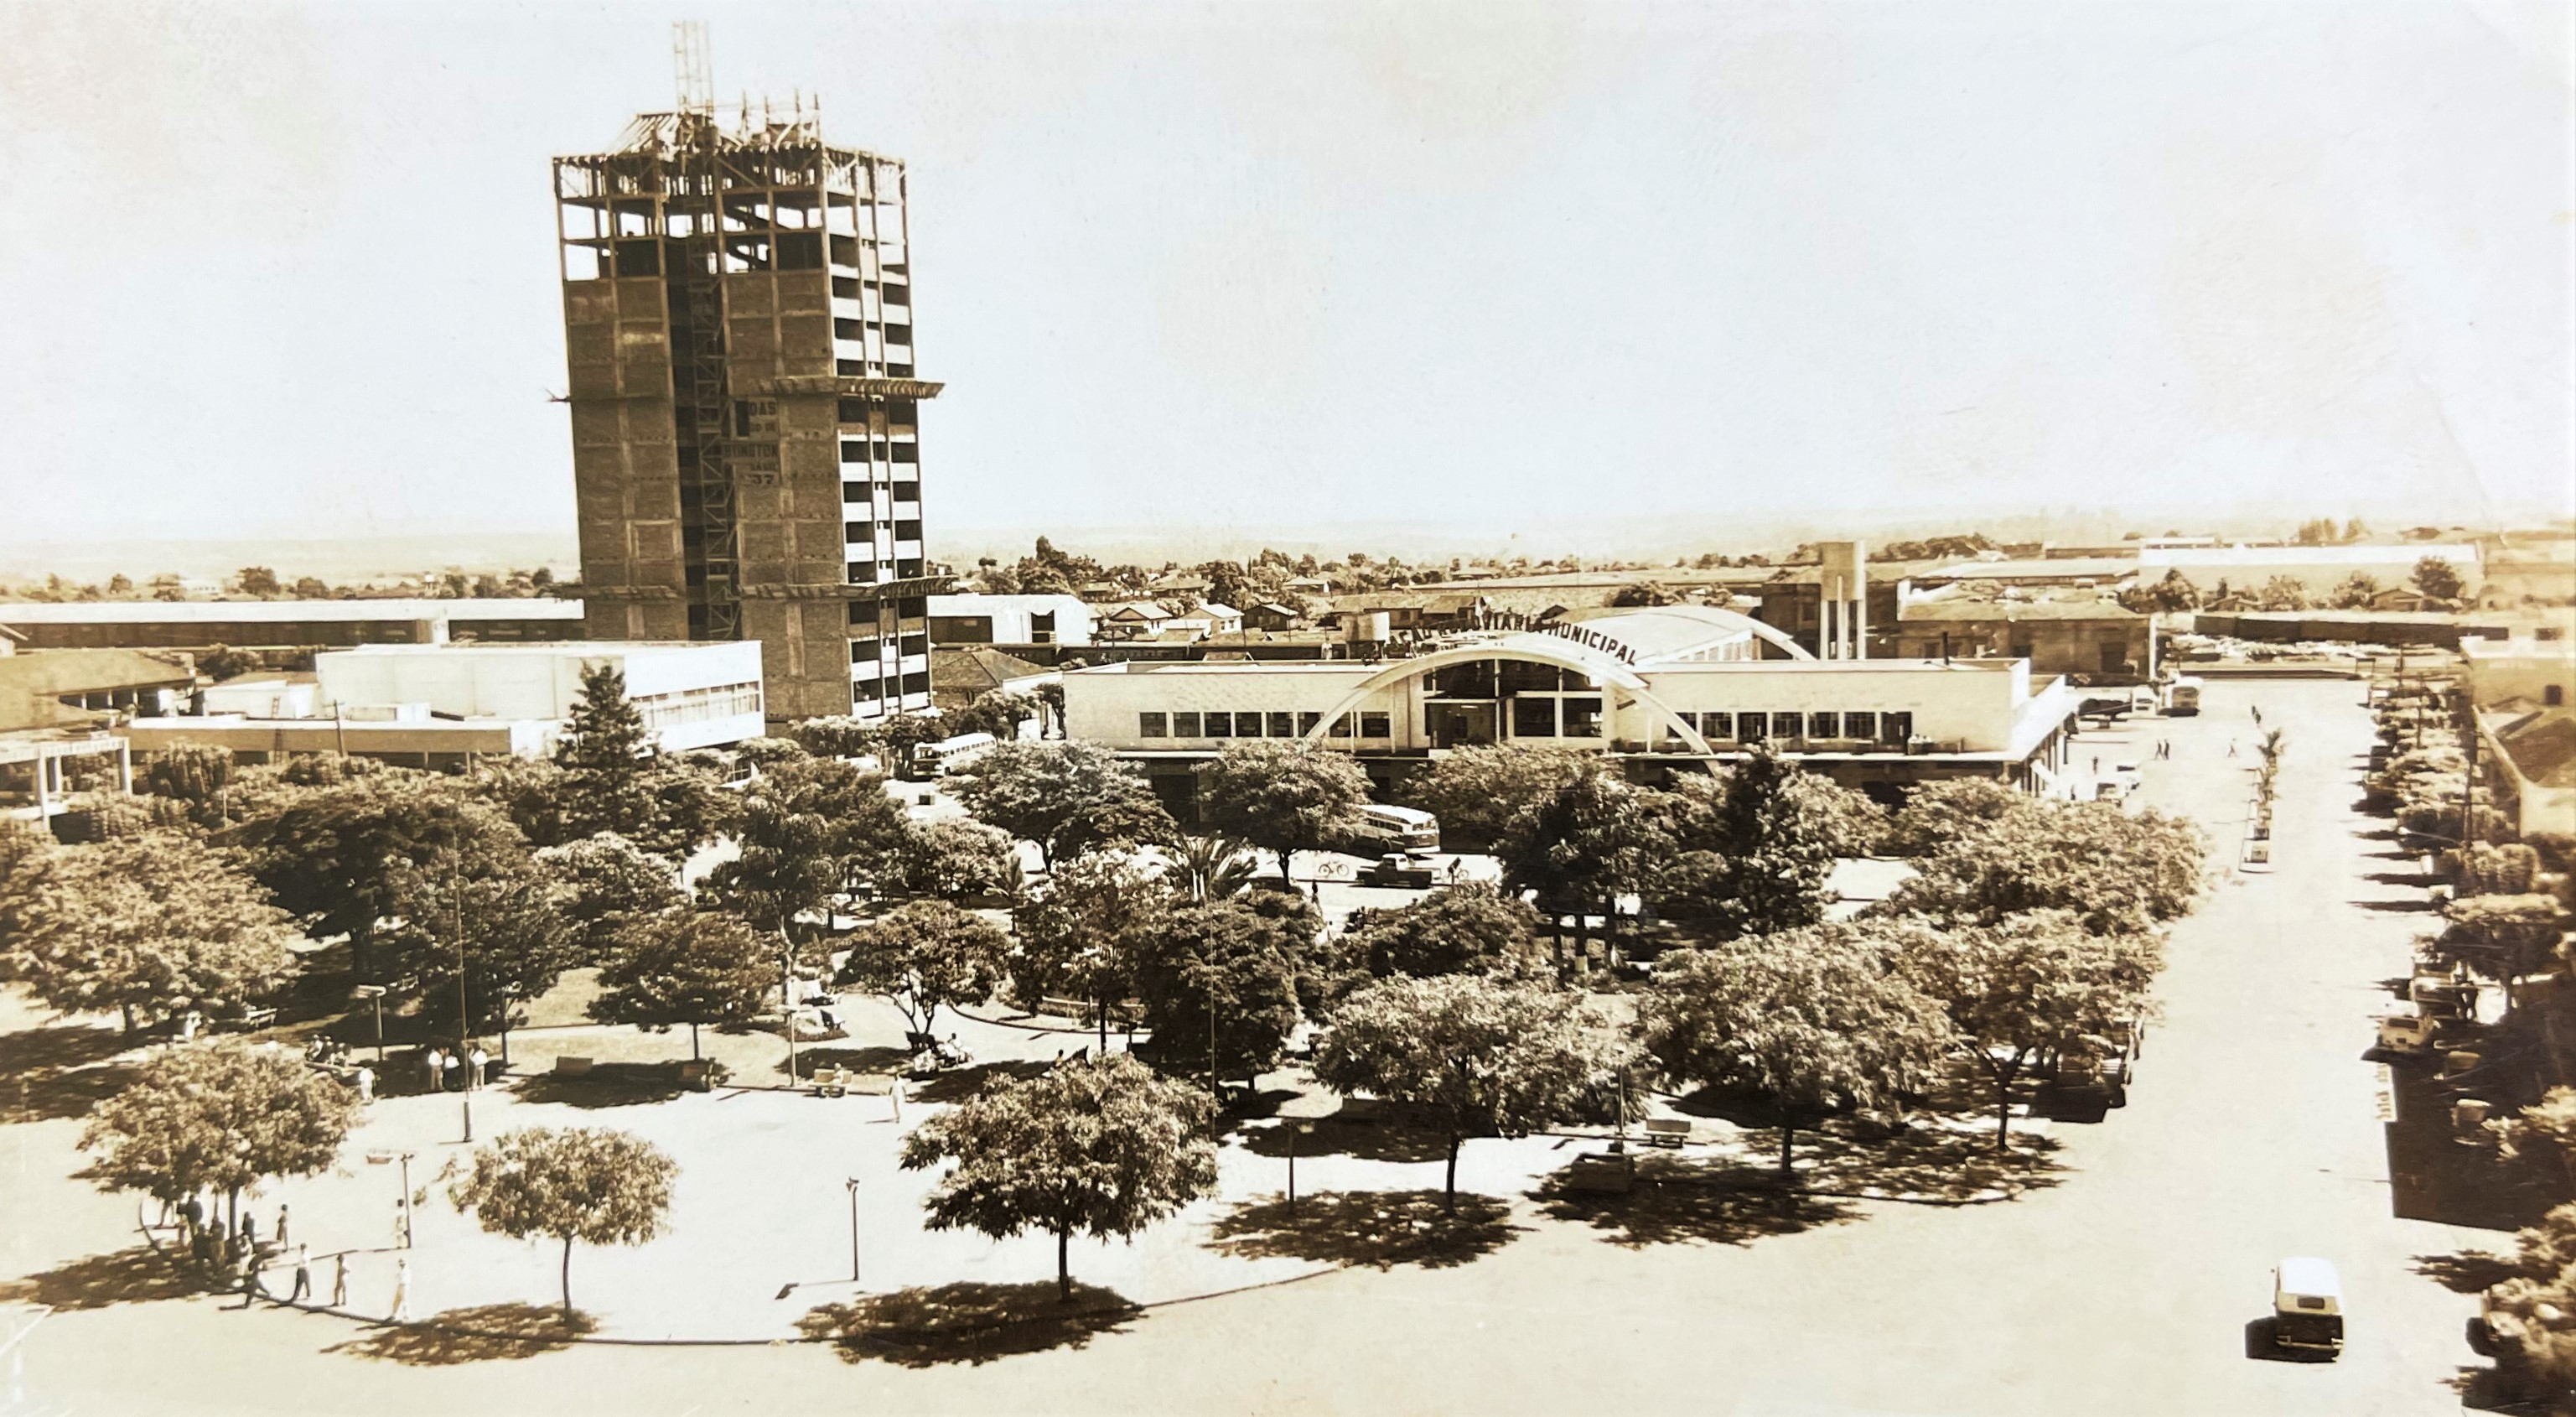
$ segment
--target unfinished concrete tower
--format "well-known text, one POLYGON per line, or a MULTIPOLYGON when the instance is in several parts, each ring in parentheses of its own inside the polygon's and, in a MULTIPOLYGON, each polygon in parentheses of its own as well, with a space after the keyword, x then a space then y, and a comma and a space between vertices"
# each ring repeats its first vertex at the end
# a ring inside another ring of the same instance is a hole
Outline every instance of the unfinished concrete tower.
POLYGON ((683 26, 675 50, 681 94, 675 111, 638 115, 611 152, 555 159, 586 632, 595 639, 759 640, 771 719, 886 714, 930 705, 918 435, 918 408, 942 387, 915 377, 905 171, 901 161, 825 142, 815 103, 799 98, 781 115, 758 103, 721 113, 709 97, 703 30, 683 26))

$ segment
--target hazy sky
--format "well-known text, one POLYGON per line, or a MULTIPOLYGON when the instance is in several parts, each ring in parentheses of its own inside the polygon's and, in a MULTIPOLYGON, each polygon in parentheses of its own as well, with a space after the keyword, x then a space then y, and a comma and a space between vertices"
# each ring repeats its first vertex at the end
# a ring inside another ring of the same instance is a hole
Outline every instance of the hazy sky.
MULTIPOLYGON (((921 372, 950 385, 924 423, 934 553, 943 528, 1417 520, 1510 531, 1589 514, 1715 518, 2008 506, 2186 508, 2240 498, 2305 508, 2566 503, 2571 499, 2570 46, 2568 5, 1915 3, 1891 5, 786 5, 708 9, 719 92, 820 93, 833 137, 910 161, 921 372)), ((569 529, 570 488, 548 157, 608 147, 629 114, 671 101, 667 5, 142 6, 0 2, 0 540, 569 529)))

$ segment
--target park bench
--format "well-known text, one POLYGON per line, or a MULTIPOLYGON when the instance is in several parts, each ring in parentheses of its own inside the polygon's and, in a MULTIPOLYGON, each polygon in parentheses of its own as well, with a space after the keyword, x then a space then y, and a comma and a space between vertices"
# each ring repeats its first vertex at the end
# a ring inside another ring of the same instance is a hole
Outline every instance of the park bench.
POLYGON ((1649 1118, 1643 1124, 1645 1142, 1653 1145, 1678 1149, 1690 1138, 1691 1123, 1685 1119, 1649 1118))

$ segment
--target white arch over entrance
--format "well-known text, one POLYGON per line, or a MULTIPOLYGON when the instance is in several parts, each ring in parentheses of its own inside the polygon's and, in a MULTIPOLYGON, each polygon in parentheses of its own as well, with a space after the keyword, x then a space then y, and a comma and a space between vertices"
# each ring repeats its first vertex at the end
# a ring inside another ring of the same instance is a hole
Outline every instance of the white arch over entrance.
POLYGON ((1712 751, 1693 721, 1683 718, 1654 695, 1639 672, 1614 657, 1571 641, 1543 635, 1519 635, 1503 641, 1457 647, 1390 663, 1354 687, 1302 737, 1309 742, 1324 743, 1333 725, 1377 692, 1453 665, 1487 660, 1516 659, 1573 670, 1604 684, 1624 690, 1653 714, 1694 752, 1705 754, 1712 751))

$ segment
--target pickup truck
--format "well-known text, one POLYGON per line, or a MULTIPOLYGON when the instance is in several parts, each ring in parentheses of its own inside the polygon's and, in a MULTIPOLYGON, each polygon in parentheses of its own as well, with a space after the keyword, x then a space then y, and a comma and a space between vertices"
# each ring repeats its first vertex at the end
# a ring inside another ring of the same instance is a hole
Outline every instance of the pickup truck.
POLYGON ((1358 884, 1382 887, 1428 888, 1435 884, 1436 874, 1432 867, 1415 862, 1412 858, 1401 854, 1388 854, 1374 865, 1364 868, 1357 873, 1358 884))

